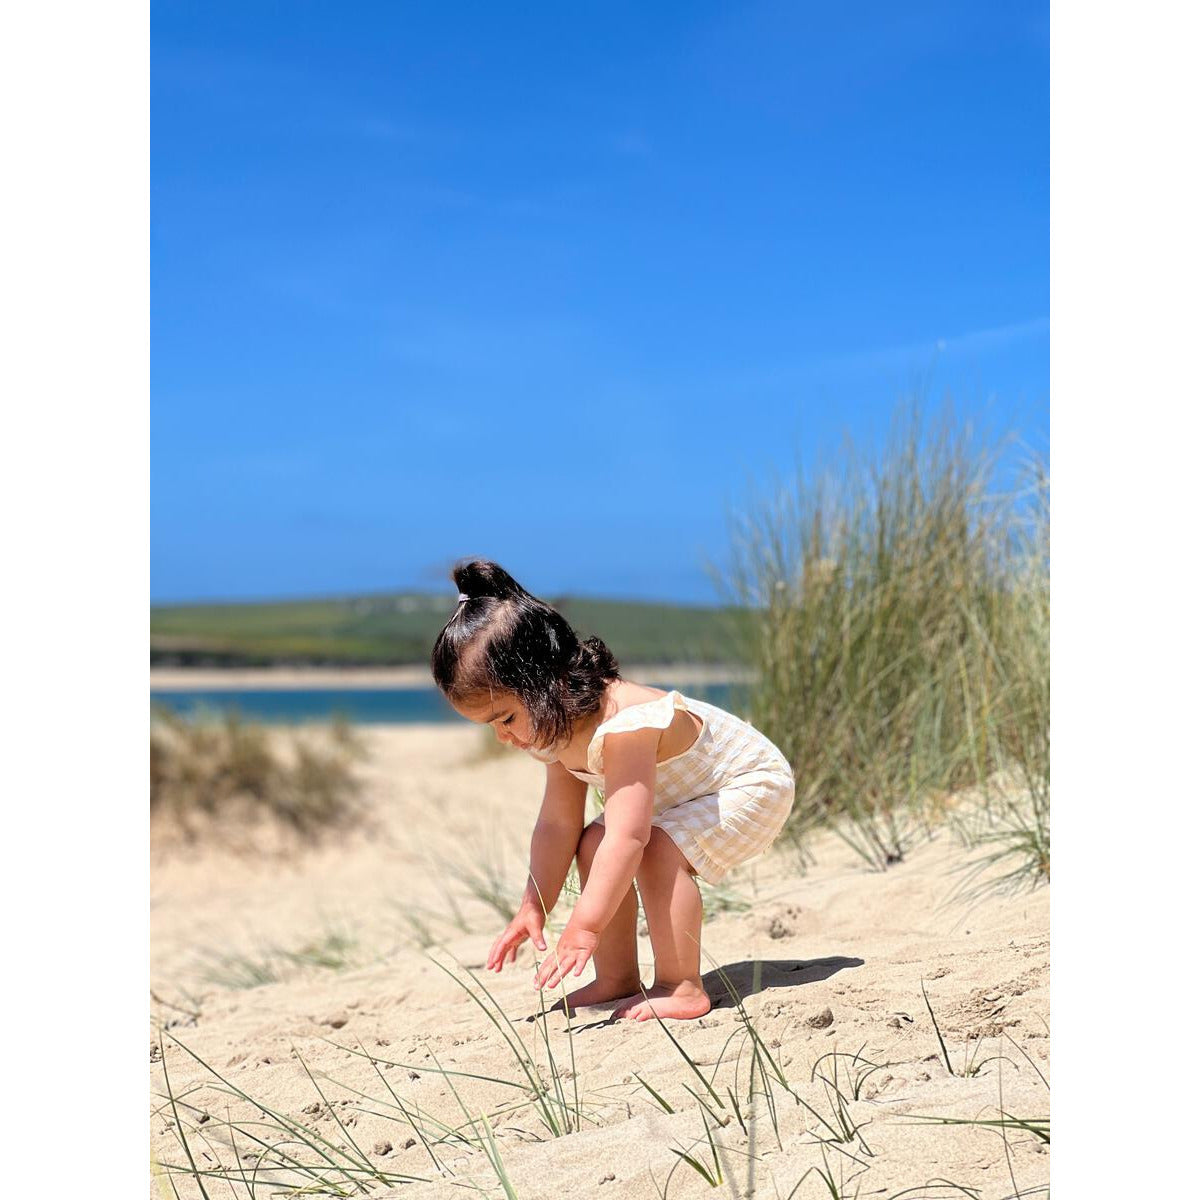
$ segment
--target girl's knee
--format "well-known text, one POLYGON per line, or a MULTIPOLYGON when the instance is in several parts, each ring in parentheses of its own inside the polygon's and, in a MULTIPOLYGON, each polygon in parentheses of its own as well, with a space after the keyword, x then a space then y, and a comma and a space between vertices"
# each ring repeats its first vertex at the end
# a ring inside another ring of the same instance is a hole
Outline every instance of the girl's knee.
POLYGON ((689 864, 669 834, 657 826, 652 826, 650 838, 644 850, 639 872, 655 873, 668 872, 673 873, 681 869, 688 870, 689 864))

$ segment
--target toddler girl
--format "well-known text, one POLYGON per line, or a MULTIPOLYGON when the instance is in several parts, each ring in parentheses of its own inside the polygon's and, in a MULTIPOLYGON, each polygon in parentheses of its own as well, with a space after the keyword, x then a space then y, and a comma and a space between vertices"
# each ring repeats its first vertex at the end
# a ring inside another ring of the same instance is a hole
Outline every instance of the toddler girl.
POLYGON ((612 654, 598 637, 581 641, 563 616, 528 592, 494 562, 470 561, 454 569, 459 604, 437 639, 431 661, 434 679, 456 711, 471 721, 492 725, 498 739, 528 752, 546 765, 545 793, 531 840, 529 877, 519 911, 490 949, 486 967, 498 971, 516 959, 518 947, 527 939, 545 951, 544 922, 557 900, 573 859, 577 862, 582 891, 557 945, 536 970, 535 987, 555 986, 593 960, 596 979, 567 996, 571 1007, 617 1000, 616 1015, 635 1019, 700 1017, 711 1007, 700 977, 701 900, 694 876, 715 884, 731 868, 765 851, 782 829, 795 798, 792 771, 782 753, 754 727, 713 705, 623 679, 612 654), (637 894, 641 896, 654 957, 654 985, 642 996, 636 953, 637 894), (600 789, 604 812, 584 827, 587 785, 600 789))

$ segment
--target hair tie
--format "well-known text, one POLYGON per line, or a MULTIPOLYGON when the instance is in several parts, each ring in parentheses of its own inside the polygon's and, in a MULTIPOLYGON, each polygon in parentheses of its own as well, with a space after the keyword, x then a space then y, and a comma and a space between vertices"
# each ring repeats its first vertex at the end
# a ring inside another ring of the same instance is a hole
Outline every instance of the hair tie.
POLYGON ((458 603, 462 603, 470 598, 466 593, 460 592, 458 596, 458 603))

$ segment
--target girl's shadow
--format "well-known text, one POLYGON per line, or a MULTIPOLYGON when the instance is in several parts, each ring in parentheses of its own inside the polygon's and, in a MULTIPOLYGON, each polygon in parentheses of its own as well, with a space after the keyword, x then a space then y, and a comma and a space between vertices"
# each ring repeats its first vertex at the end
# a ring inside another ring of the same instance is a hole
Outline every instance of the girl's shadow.
POLYGON ((768 988, 796 987, 825 980, 844 969, 862 966, 865 961, 859 957, 830 956, 811 960, 750 960, 728 965, 705 974, 701 980, 712 1001, 713 1008, 736 1007, 736 998, 730 995, 725 978, 740 998, 744 999, 768 988))
MULTIPOLYGON (((711 999, 713 1009, 736 1007, 737 1001, 729 992, 730 986, 742 1000, 769 988, 783 988, 800 986, 825 980, 842 970, 864 965, 864 959, 844 956, 830 956, 811 960, 746 960, 716 969, 702 976, 702 982, 711 999)), ((605 1018, 574 1026, 573 1031, 577 1033, 616 1024, 615 1014, 605 1018)), ((547 1011, 562 1014, 561 999, 547 1011)), ((531 1021, 538 1019, 535 1014, 525 1019, 531 1021)))

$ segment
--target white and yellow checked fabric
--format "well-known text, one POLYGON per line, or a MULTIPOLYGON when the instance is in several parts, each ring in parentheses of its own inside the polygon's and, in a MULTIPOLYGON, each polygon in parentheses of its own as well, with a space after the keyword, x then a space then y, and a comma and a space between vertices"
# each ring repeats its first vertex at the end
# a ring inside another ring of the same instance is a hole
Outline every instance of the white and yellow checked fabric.
POLYGON ((608 733, 647 727, 667 729, 677 708, 694 714, 704 725, 690 749, 657 765, 652 824, 663 828, 703 879, 715 884, 732 868, 763 853, 781 832, 794 801, 794 777, 786 758, 765 736, 748 723, 713 705, 684 696, 673 690, 660 698, 625 708, 597 728, 587 750, 588 771, 571 772, 604 794, 603 742, 608 733))

